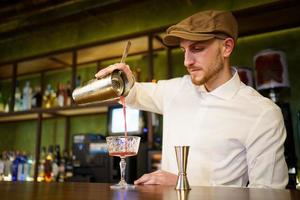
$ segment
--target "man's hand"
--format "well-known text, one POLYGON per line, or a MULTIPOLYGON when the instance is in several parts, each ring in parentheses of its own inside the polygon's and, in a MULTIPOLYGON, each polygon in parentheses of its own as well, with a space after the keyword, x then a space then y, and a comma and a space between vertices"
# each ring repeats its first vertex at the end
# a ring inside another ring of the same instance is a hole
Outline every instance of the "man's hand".
MULTIPOLYGON (((126 87, 129 89, 131 89, 133 86, 135 82, 135 78, 129 66, 124 63, 116 63, 114 64, 109 66, 101 70, 95 74, 95 77, 98 79, 100 79, 110 74, 115 70, 117 69, 123 71, 125 74, 127 78, 128 82, 126 82, 126 87)), ((125 91, 125 97, 128 94, 129 90, 127 91, 125 91)))
POLYGON ((114 64, 109 66, 101 70, 95 74, 95 77, 98 79, 102 78, 108 75, 109 74, 111 74, 114 70, 118 69, 123 71, 126 75, 129 81, 133 76, 133 75, 132 71, 131 71, 129 66, 124 63, 116 63, 114 64))
POLYGON ((139 184, 143 184, 145 185, 149 184, 160 185, 172 185, 172 186, 176 185, 177 179, 177 175, 164 171, 159 170, 154 172, 153 173, 145 174, 137 180, 133 183, 137 185, 139 184))

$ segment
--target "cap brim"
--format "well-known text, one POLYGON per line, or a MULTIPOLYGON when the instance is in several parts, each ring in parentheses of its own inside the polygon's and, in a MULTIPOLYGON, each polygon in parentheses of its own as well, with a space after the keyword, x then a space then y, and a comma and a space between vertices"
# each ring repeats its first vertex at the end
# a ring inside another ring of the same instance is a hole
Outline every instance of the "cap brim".
POLYGON ((183 39, 193 41, 205 41, 211 39, 215 37, 215 34, 207 34, 191 33, 179 31, 172 31, 172 33, 170 33, 164 36, 163 38, 163 42, 168 46, 177 46, 179 45, 181 40, 183 39))

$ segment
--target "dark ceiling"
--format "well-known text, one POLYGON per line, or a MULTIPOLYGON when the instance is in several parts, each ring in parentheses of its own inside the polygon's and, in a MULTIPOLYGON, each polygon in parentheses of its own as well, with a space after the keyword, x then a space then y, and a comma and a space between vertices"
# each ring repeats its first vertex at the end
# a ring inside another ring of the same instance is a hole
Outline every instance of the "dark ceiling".
POLYGON ((37 11, 43 9, 59 6, 69 3, 75 2, 75 0, 0 0, 0 22, 2 22, 14 17, 37 11))
POLYGON ((14 33, 18 33, 20 30, 26 31, 26 29, 33 28, 36 26, 40 27, 59 20, 61 23, 61 20, 72 20, 82 12, 89 12, 91 13, 97 11, 105 12, 109 12, 115 9, 118 9, 123 6, 127 6, 133 3, 141 2, 146 0, 0 0, 0 38, 3 39, 7 37, 11 37, 14 33))
MULTIPOLYGON (((0 38, 4 39, 12 36, 20 31, 25 31, 32 28, 44 26, 57 21, 61 22, 75 19, 83 12, 91 14, 94 12, 109 12, 113 10, 118 9, 123 6, 139 3, 143 1, 152 1, 150 0, 0 0, 0 38)), ((232 11, 239 21, 240 36, 250 34, 254 34, 253 30, 260 32, 292 27, 299 26, 300 22, 300 6, 299 1, 293 0, 283 0, 280 1, 253 8, 249 8, 242 10, 232 11)))

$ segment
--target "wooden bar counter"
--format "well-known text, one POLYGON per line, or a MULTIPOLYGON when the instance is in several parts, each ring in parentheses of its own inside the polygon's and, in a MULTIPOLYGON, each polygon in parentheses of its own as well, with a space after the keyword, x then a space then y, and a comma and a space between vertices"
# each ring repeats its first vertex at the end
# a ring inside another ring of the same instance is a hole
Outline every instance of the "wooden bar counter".
POLYGON ((300 191, 294 190, 255 189, 223 187, 194 187, 187 193, 181 193, 174 190, 174 187, 153 185, 138 186, 133 190, 110 190, 110 184, 94 183, 42 183, 8 182, 0 182, 0 199, 3 200, 66 200, 105 200, 109 199, 128 200, 140 199, 145 200, 161 200, 159 199, 168 200, 245 200, 300 200, 300 191))

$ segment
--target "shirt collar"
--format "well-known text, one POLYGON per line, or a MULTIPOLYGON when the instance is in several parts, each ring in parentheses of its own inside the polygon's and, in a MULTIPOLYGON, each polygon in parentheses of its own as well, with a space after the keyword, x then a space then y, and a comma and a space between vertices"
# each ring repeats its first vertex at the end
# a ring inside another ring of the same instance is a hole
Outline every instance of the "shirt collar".
POLYGON ((232 74, 233 74, 232 78, 223 84, 212 91, 210 92, 207 91, 204 85, 199 86, 199 88, 200 92, 212 95, 218 97, 222 99, 226 99, 227 100, 232 98, 238 91, 240 87, 240 79, 236 69, 234 68, 232 68, 232 74))

